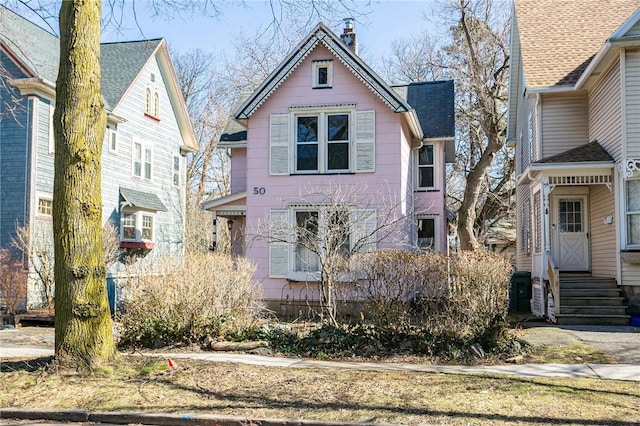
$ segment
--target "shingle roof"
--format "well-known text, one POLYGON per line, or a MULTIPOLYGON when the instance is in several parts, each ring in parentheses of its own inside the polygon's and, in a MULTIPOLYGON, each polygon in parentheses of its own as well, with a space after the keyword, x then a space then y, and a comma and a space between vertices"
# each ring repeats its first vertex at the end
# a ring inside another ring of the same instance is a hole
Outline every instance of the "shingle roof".
MULTIPOLYGON (((59 64, 59 38, 3 6, 0 6, 0 39, 22 63, 35 73, 34 77, 40 77, 54 83, 56 82, 59 64)), ((102 93, 109 109, 114 107, 138 74, 163 39, 155 39, 129 42, 105 43, 101 44, 101 79, 102 93)))
POLYGON ((0 4, 0 43, 6 45, 22 64, 27 67, 34 73, 34 77, 41 77, 55 84, 59 63, 59 40, 57 36, 45 30, 0 4))
POLYGON ((149 210, 166 212, 167 208, 162 202, 157 195, 128 188, 120 187, 120 193, 126 204, 130 206, 149 210))
POLYGON ((595 141, 538 161, 533 164, 569 163, 594 162, 609 162, 613 163, 614 161, 610 154, 596 141, 595 141))
POLYGON ((102 75, 101 82, 103 95, 105 99, 111 106, 115 107, 120 99, 157 48, 163 39, 148 40, 112 43, 105 43, 101 44, 101 69, 102 75))
POLYGON ((411 107, 415 109, 425 137, 427 138, 448 137, 453 137, 455 133, 454 90, 454 84, 453 80, 411 83, 407 85, 393 86, 406 100, 411 107))
POLYGON ((523 64, 527 87, 545 87, 575 84, 593 57, 608 39, 640 6, 640 0, 515 0, 515 8, 519 32, 523 64))

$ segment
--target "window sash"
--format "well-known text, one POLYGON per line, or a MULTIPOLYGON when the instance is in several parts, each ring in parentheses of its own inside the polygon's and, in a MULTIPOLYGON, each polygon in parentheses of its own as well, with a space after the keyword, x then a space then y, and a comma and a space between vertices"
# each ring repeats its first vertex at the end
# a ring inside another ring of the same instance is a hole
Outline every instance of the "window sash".
POLYGON ((296 149, 295 168, 296 172, 314 172, 319 173, 349 171, 351 167, 351 112, 331 114, 323 112, 316 115, 296 115, 296 149))
POLYGON ((419 149, 418 154, 418 188, 435 188, 435 172, 434 149, 433 145, 425 145, 419 149))
POLYGON ((141 231, 141 235, 143 240, 153 240, 153 216, 143 214, 142 217, 141 231))
POLYGON ((122 220, 122 230, 123 228, 122 235, 123 239, 132 240, 136 240, 136 218, 134 213, 123 213, 122 220))
POLYGON ((437 237, 436 218, 432 217, 430 218, 418 218, 417 222, 417 243, 419 248, 425 250, 429 249, 435 251, 437 242, 437 237))
POLYGON ((625 199, 626 233, 627 245, 634 246, 640 246, 640 179, 630 179, 625 181, 625 199))
POLYGON ((180 182, 180 157, 176 155, 174 156, 173 157, 173 175, 172 182, 174 186, 179 186, 180 182))
POLYGON ((319 271, 320 265, 319 258, 316 252, 318 243, 318 229, 319 211, 295 211, 296 235, 295 258, 295 272, 315 272, 319 271))
POLYGON ((51 216, 52 214, 53 201, 49 199, 44 199, 42 198, 38 200, 38 214, 41 215, 51 216))

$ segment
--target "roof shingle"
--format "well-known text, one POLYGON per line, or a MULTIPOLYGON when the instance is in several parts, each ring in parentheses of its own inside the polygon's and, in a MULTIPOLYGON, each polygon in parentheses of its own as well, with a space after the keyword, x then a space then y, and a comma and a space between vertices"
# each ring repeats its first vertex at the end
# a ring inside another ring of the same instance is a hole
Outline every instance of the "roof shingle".
POLYGON ((527 87, 548 87, 575 84, 594 56, 607 40, 640 6, 640 0, 515 0, 515 9, 520 38, 523 65, 525 72, 527 87))
POLYGON ((568 163, 595 162, 609 162, 613 163, 614 161, 610 154, 596 141, 589 143, 555 155, 535 162, 534 164, 568 163))

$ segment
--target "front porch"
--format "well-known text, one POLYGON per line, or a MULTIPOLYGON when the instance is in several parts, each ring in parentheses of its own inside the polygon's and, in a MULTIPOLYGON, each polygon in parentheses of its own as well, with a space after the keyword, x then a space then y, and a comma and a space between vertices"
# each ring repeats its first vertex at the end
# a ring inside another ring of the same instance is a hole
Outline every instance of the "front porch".
POLYGON ((619 259, 615 189, 614 162, 607 152, 596 142, 588 144, 531 164, 517 184, 527 186, 529 194, 530 259, 533 282, 532 290, 532 312, 539 316, 545 316, 555 323, 567 324, 627 325, 629 320, 619 284, 619 259))

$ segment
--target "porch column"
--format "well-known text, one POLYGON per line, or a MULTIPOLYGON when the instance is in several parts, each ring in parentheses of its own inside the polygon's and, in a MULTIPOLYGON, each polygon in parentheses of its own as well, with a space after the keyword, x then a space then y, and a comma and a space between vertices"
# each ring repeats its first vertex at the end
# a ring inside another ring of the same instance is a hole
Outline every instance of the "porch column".
POLYGON ((217 241, 217 213, 214 211, 212 211, 212 242, 210 250, 212 251, 216 251, 217 241))
POLYGON ((542 202, 543 206, 542 227, 544 231, 543 236, 543 242, 544 251, 543 249, 544 254, 550 252, 550 197, 550 193, 552 189, 549 184, 546 177, 545 180, 542 184, 542 192, 543 198, 542 202))

